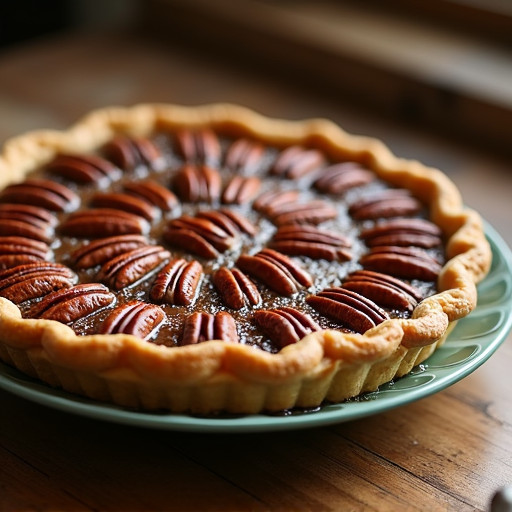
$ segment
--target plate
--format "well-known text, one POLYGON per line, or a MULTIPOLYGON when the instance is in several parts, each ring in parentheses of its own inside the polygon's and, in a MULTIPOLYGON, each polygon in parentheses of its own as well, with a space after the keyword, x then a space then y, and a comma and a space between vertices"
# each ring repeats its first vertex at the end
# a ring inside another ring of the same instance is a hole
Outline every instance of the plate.
POLYGON ((254 415, 231 417, 206 418, 177 414, 134 411, 108 404, 103 404, 51 388, 0 362, 0 387, 17 395, 35 402, 64 411, 101 420, 142 427, 193 432, 257 432, 287 430, 324 426, 348 421, 380 413, 410 403, 438 392, 457 382, 475 370, 489 358, 506 338, 512 327, 512 254, 504 241, 491 226, 486 226, 486 233, 493 252, 493 262, 489 275, 478 285, 479 297, 477 307, 469 316, 459 321, 444 343, 432 356, 406 376, 393 382, 381 386, 379 390, 340 404, 327 405, 310 412, 300 412, 287 415, 254 415))

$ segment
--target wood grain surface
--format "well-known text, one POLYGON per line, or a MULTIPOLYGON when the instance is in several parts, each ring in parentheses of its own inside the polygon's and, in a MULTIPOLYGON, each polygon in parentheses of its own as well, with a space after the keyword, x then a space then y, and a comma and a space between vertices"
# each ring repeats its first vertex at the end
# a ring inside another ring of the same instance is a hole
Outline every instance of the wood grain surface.
MULTIPOLYGON (((512 339, 510 335, 497 352, 474 373, 443 391, 403 407, 363 419, 322 428, 273 433, 235 434, 182 433, 125 426, 56 411, 0 390, 0 511, 199 510, 243 511, 247 510, 460 511, 487 510, 494 492, 512 482, 512 339)), ((479 210, 509 244, 512 240, 510 205, 512 182, 510 163, 418 128, 406 126, 345 103, 343 98, 302 89, 299 83, 279 81, 253 66, 234 66, 217 56, 129 34, 75 34, 33 43, 0 53, 0 140, 34 128, 64 128, 91 109, 112 104, 127 105, 139 102, 160 101, 187 104, 228 101, 246 105, 268 115, 296 119, 321 116, 331 118, 349 131, 380 137, 396 154, 442 168, 459 185, 469 205, 479 210)))

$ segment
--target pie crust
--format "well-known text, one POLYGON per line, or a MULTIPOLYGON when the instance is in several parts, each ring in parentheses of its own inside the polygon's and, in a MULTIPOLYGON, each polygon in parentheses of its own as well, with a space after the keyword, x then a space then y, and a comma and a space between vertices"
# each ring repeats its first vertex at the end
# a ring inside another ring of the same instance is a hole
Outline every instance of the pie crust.
POLYGON ((434 352, 455 322, 470 313, 476 307, 477 295, 476 285, 486 274, 491 264, 491 251, 484 234, 480 215, 464 206, 457 188, 445 174, 418 162, 396 158, 382 142, 371 138, 350 135, 328 120, 287 121, 267 118, 246 108, 230 104, 216 104, 194 107, 159 104, 144 104, 129 108, 113 107, 94 111, 66 131, 37 131, 7 141, 0 159, 0 190, 10 184, 22 181, 33 170, 46 164, 59 153, 87 153, 95 150, 120 133, 137 136, 186 128, 197 129, 207 127, 224 134, 249 137, 274 146, 298 144, 319 149, 333 160, 362 162, 390 185, 406 188, 428 207, 431 221, 441 228, 445 241, 446 261, 438 277, 436 294, 424 299, 407 319, 397 318, 386 320, 362 334, 353 334, 335 330, 316 331, 272 354, 250 346, 218 340, 178 347, 156 345, 127 334, 77 335, 67 325, 51 320, 22 318, 20 309, 6 298, 0 298, 0 359, 30 376, 73 393, 131 408, 205 414, 224 412, 242 414, 316 407, 326 402, 339 402, 376 389, 384 383, 404 375, 434 352))

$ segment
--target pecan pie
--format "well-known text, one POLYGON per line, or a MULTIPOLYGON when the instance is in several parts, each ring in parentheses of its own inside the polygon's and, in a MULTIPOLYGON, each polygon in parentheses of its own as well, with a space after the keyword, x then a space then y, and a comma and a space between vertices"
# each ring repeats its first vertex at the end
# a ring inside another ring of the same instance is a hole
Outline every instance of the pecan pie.
POLYGON ((349 135, 329 121, 317 119, 297 122, 270 119, 235 105, 218 104, 206 106, 141 105, 130 108, 108 108, 93 112, 67 131, 39 131, 6 142, 0 161, 0 357, 6 363, 47 384, 98 400, 133 408, 207 414, 277 411, 343 401, 404 375, 433 353, 455 321, 471 312, 477 301, 476 283, 484 277, 492 260, 479 215, 464 207, 455 185, 440 171, 395 157, 379 140, 349 135))

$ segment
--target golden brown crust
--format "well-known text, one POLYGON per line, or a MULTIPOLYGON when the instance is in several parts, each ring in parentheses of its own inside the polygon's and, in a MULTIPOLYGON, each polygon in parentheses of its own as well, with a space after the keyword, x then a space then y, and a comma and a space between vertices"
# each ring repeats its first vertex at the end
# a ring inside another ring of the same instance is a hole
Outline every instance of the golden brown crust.
POLYGON ((456 186, 441 172, 418 163, 397 158, 379 141, 347 134, 331 122, 321 119, 293 122, 266 118, 242 107, 226 104, 189 107, 158 104, 121 108, 108 108, 91 113, 66 132, 42 131, 28 134, 8 141, 0 158, 0 189, 12 182, 21 181, 30 170, 47 162, 59 151, 83 152, 92 151, 120 132, 143 135, 155 130, 189 126, 211 126, 225 133, 252 136, 272 144, 314 144, 333 158, 348 158, 368 164, 382 179, 409 189, 429 206, 432 220, 441 227, 447 240, 446 251, 449 259, 438 278, 438 294, 422 301, 409 320, 388 320, 362 335, 325 331, 314 333, 273 355, 247 346, 214 341, 178 348, 161 347, 128 335, 76 336, 68 326, 51 321, 22 319, 18 308, 6 299, 0 299, 0 356, 10 364, 51 384, 98 399, 135 407, 168 409, 178 411, 212 412, 218 410, 253 413, 265 409, 275 410, 292 407, 317 405, 325 399, 339 401, 372 389, 398 375, 402 375, 427 357, 443 339, 450 323, 468 314, 476 305, 476 283, 484 277, 490 266, 491 254, 478 213, 464 208, 456 186))

